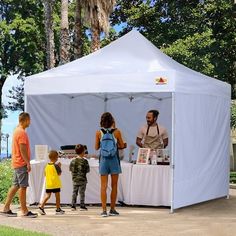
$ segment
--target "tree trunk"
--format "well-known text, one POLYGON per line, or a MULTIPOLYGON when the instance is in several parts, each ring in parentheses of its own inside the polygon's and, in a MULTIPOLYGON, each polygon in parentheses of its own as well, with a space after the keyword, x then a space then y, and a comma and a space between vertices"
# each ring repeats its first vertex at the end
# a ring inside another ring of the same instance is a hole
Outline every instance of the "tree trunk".
POLYGON ((69 40, 69 32, 68 15, 68 0, 61 0, 61 25, 60 42, 60 64, 64 64, 70 61, 69 48, 70 47, 69 40))
POLYGON ((81 10, 82 12, 81 0, 76 0, 76 4, 75 21, 75 32, 74 47, 74 51, 75 59, 82 57, 82 23, 81 10))
POLYGON ((0 115, 0 155, 1 157, 2 145, 2 131, 1 133, 2 129, 2 120, 4 116, 4 111, 2 101, 2 89, 4 84, 6 80, 6 76, 2 75, 1 74, 0 81, 0 102, 1 106, 0 115))
POLYGON ((93 13, 94 21, 91 26, 92 36, 92 40, 91 51, 94 52, 98 50, 99 48, 100 50, 100 29, 98 17, 98 13, 96 9, 92 11, 94 12, 93 13))
POLYGON ((45 13, 45 27, 47 46, 46 44, 47 60, 47 69, 53 68, 55 65, 55 59, 54 50, 55 46, 54 41, 53 22, 53 11, 55 0, 43 0, 44 9, 45 13))

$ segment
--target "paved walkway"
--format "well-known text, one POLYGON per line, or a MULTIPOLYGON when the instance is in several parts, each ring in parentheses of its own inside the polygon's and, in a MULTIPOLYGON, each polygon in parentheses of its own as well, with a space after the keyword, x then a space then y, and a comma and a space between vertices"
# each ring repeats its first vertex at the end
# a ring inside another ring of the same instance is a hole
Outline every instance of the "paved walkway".
MULTIPOLYGON (((211 201, 176 210, 174 214, 170 214, 168 208, 152 207, 119 207, 116 209, 120 212, 120 216, 104 218, 100 217, 101 207, 88 206, 88 212, 79 212, 81 211, 72 212, 69 207, 64 207, 66 215, 55 215, 55 210, 53 206, 46 206, 47 215, 39 217, 35 219, 28 219, 20 217, 8 218, 0 215, 0 225, 6 225, 19 228, 47 233, 50 235, 61 236, 119 236, 141 236, 145 235, 152 236, 173 236, 171 235, 192 236, 208 235, 217 236, 232 236, 236 234, 236 189, 230 189, 230 199, 223 198, 211 201)), ((37 207, 31 207, 31 211, 37 211, 37 207)), ((18 211, 18 207, 13 207, 12 210, 18 211)), ((0 209, 3 209, 1 204, 0 209)))

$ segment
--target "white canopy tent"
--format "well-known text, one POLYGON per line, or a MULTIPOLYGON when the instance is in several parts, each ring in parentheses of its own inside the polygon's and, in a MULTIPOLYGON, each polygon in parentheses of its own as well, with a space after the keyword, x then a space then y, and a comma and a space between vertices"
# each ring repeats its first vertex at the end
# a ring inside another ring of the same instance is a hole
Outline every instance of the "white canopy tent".
POLYGON ((58 67, 26 78, 25 85, 26 111, 31 114, 32 122, 29 131, 32 147, 37 144, 48 144, 51 148, 58 149, 61 145, 83 143, 88 146, 89 152, 93 152, 95 130, 99 128, 100 115, 105 111, 111 112, 114 116, 118 127, 122 130, 128 146, 135 145, 136 135, 141 125, 145 123, 146 112, 151 109, 156 109, 160 110, 159 123, 168 129, 170 143, 168 147, 171 151, 172 183, 171 209, 173 210, 177 208, 228 195, 229 187, 229 158, 230 122, 230 85, 194 71, 178 63, 164 54, 137 31, 132 31, 98 51, 82 58, 58 67), (167 80, 165 84, 156 84, 156 79, 161 77, 167 80))

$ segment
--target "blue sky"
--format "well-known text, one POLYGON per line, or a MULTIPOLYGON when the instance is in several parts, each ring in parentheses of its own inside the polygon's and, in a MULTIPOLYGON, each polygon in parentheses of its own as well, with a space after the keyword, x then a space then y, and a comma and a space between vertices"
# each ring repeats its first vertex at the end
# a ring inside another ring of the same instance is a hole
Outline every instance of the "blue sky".
MULTIPOLYGON (((14 112, 8 111, 8 118, 2 120, 2 134, 9 134, 9 140, 8 138, 9 143, 8 148, 8 152, 11 153, 11 146, 12 134, 14 129, 18 123, 18 116, 19 112, 14 112)), ((15 86, 20 83, 19 82, 16 77, 17 76, 9 76, 4 84, 2 92, 2 101, 4 105, 8 105, 7 104, 9 100, 10 99, 6 96, 10 93, 8 91, 12 88, 13 84, 15 86)), ((7 143, 5 139, 2 139, 2 153, 6 153, 7 152, 6 149, 7 143)))

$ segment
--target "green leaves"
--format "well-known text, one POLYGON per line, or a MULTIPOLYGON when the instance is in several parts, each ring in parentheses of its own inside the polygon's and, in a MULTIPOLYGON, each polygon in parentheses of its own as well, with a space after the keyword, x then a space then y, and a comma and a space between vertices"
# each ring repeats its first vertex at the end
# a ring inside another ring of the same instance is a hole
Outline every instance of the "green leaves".
MULTIPOLYGON (((170 0, 116 0, 117 4, 111 18, 111 25, 120 25, 121 32, 118 34, 111 29, 109 37, 102 40, 101 45, 106 45, 133 28, 137 29, 143 34, 156 46, 179 62, 195 70, 210 76, 227 82, 232 85, 232 98, 236 98, 235 83, 236 85, 236 70, 235 66, 236 56, 236 23, 235 19, 236 9, 236 5, 233 1, 223 0, 214 1, 210 0, 199 1, 191 0, 178 0, 174 1, 170 0)), ((42 1, 32 0, 26 0, 22 1, 14 0, 5 0, 0 2, 0 65, 1 83, 2 85, 9 74, 29 75, 40 72, 46 69, 46 46, 44 23, 44 15, 42 1)), ((60 12, 60 1, 56 1, 54 16, 55 50, 56 58, 58 59, 59 46, 60 12)), ((69 16, 71 41, 73 41, 74 35, 74 14, 75 2, 71 1, 70 4, 69 16)), ((90 42, 88 34, 83 33, 83 55, 90 53, 90 42)), ((16 87, 11 95, 17 97, 22 96, 24 91, 16 87)), ((14 110, 14 107, 19 101, 10 105, 14 110)), ((73 44, 71 48, 71 53, 73 53, 73 44)), ((85 32, 86 28, 85 26, 82 31, 85 32)), ((72 55, 71 59, 75 59, 72 55)), ((22 103, 19 107, 23 107, 22 103)))
POLYGON ((193 69, 208 75, 227 82, 231 84, 232 88, 232 98, 236 98, 235 83, 236 85, 236 69, 234 64, 236 60, 236 22, 235 18, 236 10, 236 4, 233 4, 233 1, 223 0, 216 1, 208 0, 203 1, 185 0, 161 0, 143 1, 137 0, 127 1, 119 0, 111 19, 112 24, 126 23, 123 28, 121 35, 133 28, 137 29, 147 37, 152 43, 179 62, 193 69))
MULTIPOLYGON (((0 177, 1 181, 0 188, 0 201, 2 204, 5 200, 6 199, 9 188, 12 186, 12 181, 13 171, 11 168, 11 160, 7 159, 9 160, 6 160, 0 161, 0 177)), ((15 196, 14 200, 13 198, 13 203, 16 204, 20 203, 19 202, 18 196, 15 196)))
POLYGON ((231 106, 231 127, 235 129, 236 129, 236 104, 234 103, 232 103, 231 106))
POLYGON ((1 2, 0 5, 2 19, 0 22, 2 31, 0 35, 0 41, 2 46, 2 50, 0 52, 0 58, 2 58, 0 66, 0 70, 1 74, 3 73, 7 76, 12 73, 13 74, 20 73, 28 75, 38 72, 43 69, 44 65, 44 55, 42 54, 35 55, 35 50, 43 50, 44 46, 43 45, 44 38, 43 37, 43 18, 39 15, 43 12, 39 9, 41 5, 36 4, 35 1, 29 0, 20 2, 11 0, 13 1, 4 1, 4 3, 1 2), (41 65, 39 68, 39 62, 41 65))
POLYGON ((212 56, 210 47, 214 41, 211 31, 209 29, 209 31, 199 34, 200 33, 195 33, 194 35, 186 37, 185 39, 180 39, 176 41, 172 44, 165 48, 165 47, 161 48, 163 51, 177 61, 181 63, 194 70, 199 71, 207 75, 214 77, 214 66, 211 62, 212 56))
POLYGON ((235 184, 236 184, 236 172, 230 172, 230 183, 235 184))

